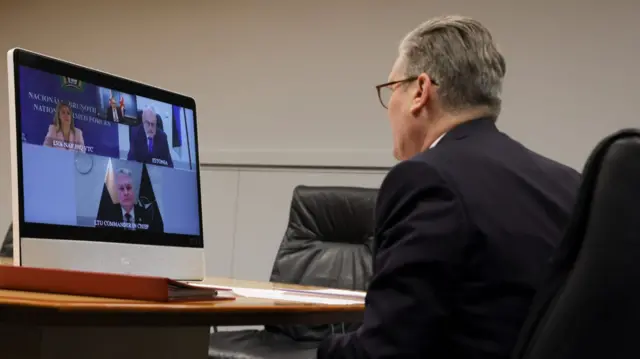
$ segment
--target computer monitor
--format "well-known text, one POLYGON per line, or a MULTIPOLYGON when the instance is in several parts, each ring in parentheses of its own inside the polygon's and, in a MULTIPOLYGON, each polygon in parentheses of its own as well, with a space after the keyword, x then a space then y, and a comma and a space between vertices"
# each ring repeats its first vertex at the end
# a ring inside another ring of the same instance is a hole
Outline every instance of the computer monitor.
POLYGON ((201 280, 204 276, 203 234, 197 133, 196 106, 193 98, 22 49, 13 49, 8 52, 8 61, 14 254, 14 264, 24 266, 160 276, 184 280, 201 280))

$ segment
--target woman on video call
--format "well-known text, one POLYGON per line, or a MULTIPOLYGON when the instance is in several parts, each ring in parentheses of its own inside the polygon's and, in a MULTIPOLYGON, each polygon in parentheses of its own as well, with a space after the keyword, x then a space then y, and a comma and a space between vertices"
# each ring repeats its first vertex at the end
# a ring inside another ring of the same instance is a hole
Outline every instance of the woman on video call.
POLYGON ((68 150, 85 151, 83 135, 81 130, 75 127, 74 122, 72 109, 65 103, 61 102, 57 104, 53 120, 53 124, 49 126, 44 142, 43 146, 53 147, 68 150))

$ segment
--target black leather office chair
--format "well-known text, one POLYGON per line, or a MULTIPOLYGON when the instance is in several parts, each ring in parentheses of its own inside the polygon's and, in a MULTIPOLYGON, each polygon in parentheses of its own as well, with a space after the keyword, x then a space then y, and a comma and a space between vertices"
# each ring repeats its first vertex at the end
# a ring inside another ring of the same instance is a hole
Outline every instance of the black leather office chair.
POLYGON ((8 227, 8 229, 5 235, 4 239, 0 248, 0 257, 13 257, 13 232, 12 223, 10 223, 8 227))
POLYGON ((604 139, 593 152, 583 172, 583 178, 574 215, 565 237, 551 261, 550 275, 536 296, 513 355, 514 359, 542 359, 639 358, 640 312, 640 131, 626 130, 604 139))
MULTIPOLYGON (((289 223, 276 257, 270 281, 365 291, 372 271, 371 247, 373 242, 374 212, 377 189, 342 187, 315 187, 299 186, 294 190, 290 211, 289 223)), ((333 333, 342 333, 357 329, 360 323, 337 323, 332 325, 312 326, 295 325, 283 326, 265 326, 264 330, 250 330, 213 333, 210 341, 209 358, 276 358, 280 359, 313 357, 320 340, 333 333)))

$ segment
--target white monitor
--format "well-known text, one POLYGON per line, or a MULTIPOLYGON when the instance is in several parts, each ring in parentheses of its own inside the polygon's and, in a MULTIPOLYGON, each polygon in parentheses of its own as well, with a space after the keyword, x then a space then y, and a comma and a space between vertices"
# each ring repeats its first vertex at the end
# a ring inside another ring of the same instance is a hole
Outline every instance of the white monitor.
POLYGON ((184 280, 201 280, 204 276, 203 234, 195 100, 189 97, 22 49, 13 49, 8 52, 8 59, 14 258, 15 265, 35 267, 160 276, 184 280))

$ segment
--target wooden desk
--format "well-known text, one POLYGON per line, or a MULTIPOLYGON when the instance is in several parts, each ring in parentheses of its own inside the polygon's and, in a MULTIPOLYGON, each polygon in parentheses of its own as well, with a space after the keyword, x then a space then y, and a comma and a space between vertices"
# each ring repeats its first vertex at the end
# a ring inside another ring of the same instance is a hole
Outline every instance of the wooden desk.
MULTIPOLYGON (((0 350, 3 358, 11 359, 16 358, 63 358, 67 359, 84 358, 122 358, 206 358, 210 325, 308 324, 316 324, 361 321, 364 309, 364 305, 323 305, 298 303, 261 299, 239 298, 233 301, 220 301, 177 303, 159 303, 0 290, 0 350)), ((255 288, 309 288, 298 286, 217 278, 208 278, 205 283, 227 286, 255 288)))

